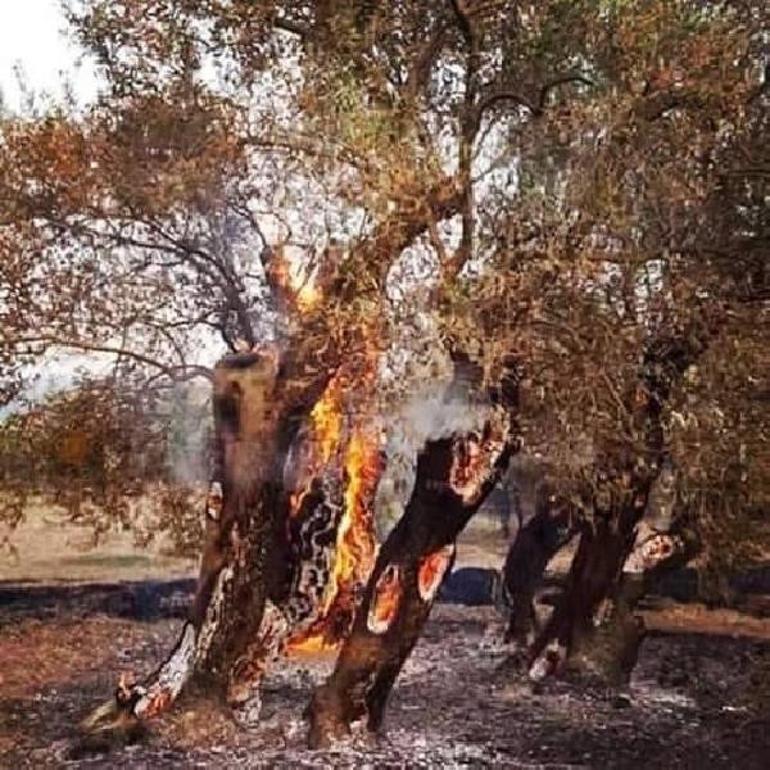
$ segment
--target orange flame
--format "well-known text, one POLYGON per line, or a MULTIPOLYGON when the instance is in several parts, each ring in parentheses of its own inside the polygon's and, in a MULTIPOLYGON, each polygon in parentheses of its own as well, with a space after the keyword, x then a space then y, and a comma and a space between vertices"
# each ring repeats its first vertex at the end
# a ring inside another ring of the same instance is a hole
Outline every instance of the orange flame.
POLYGON ((296 295, 296 301, 301 311, 308 312, 317 306, 322 297, 321 292, 312 284, 306 281, 299 289, 296 295))
POLYGON ((322 397, 315 405, 310 415, 316 440, 320 448, 320 462, 324 464, 328 462, 340 442, 342 430, 341 388, 339 380, 335 378, 330 383, 322 397))
MULTIPOLYGON (((374 530, 373 502, 381 471, 378 434, 363 427, 367 418, 356 418, 352 426, 347 428, 344 413, 345 392, 351 385, 347 375, 340 373, 332 379, 311 413, 313 459, 310 463, 306 486, 331 462, 342 460, 345 473, 344 508, 337 531, 335 556, 318 619, 307 629, 290 639, 287 648, 290 653, 320 651, 334 649, 345 635, 352 622, 358 598, 373 568, 377 546, 374 530)), ((372 344, 367 347, 361 384, 368 390, 376 380, 377 348, 372 344)), ((296 515, 306 491, 301 491, 292 496, 292 515, 296 515)))
MULTIPOLYGON (((340 595, 342 588, 365 582, 373 565, 376 548, 371 507, 379 474, 379 455, 375 442, 367 441, 363 433, 355 431, 348 446, 345 466, 347 481, 345 496, 345 510, 338 530, 336 559, 331 578, 332 585, 336 587, 336 596, 340 595)), ((324 609, 328 611, 331 601, 324 609)))
MULTIPOLYGON (((345 452, 345 468, 346 482, 344 511, 337 531, 337 542, 334 562, 318 619, 306 630, 289 640, 288 650, 291 654, 318 652, 335 649, 350 626, 358 597, 373 567, 377 547, 374 529, 372 506, 380 471, 380 459, 376 442, 360 430, 354 430, 345 452)), ((297 498, 301 503, 302 493, 297 498)))
POLYGON ((316 284, 316 280, 314 271, 309 273, 302 270, 298 265, 289 265, 285 273, 285 277, 288 287, 293 294, 296 304, 300 311, 304 312, 308 312, 314 309, 322 299, 322 294, 320 289, 316 284))
POLYGON ((306 481, 301 489, 293 493, 290 498, 290 515, 295 516, 300 510, 302 501, 307 492, 310 480, 320 472, 323 466, 327 464, 338 449, 342 435, 342 388, 337 378, 331 380, 322 396, 316 404, 310 414, 312 437, 312 453, 308 468, 305 473, 306 481))
POLYGON ((275 249, 268 270, 271 281, 285 292, 296 305, 301 312, 310 312, 319 304, 322 298, 322 292, 316 284, 316 277, 314 272, 305 270, 287 255, 283 246, 279 244, 275 249))

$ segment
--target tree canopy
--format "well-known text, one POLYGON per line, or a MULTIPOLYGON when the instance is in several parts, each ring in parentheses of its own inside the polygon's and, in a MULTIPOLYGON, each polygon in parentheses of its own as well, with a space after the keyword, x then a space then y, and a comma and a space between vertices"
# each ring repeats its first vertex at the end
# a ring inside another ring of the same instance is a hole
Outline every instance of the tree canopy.
POLYGON ((734 467, 740 510, 766 505, 767 381, 762 359, 767 330, 767 8, 759 2, 552 0, 534 5, 511 0, 377 3, 147 0, 129 3, 83 0, 67 3, 70 31, 98 65, 104 87, 95 103, 80 111, 62 104, 41 115, 5 116, 0 141, 0 357, 4 400, 24 392, 30 372, 61 350, 108 356, 125 387, 145 394, 209 373, 218 352, 268 343, 288 351, 302 389, 315 392, 343 365, 351 378, 366 376, 368 353, 407 346, 411 329, 430 324, 447 349, 462 349, 480 361, 491 376, 513 354, 525 371, 526 398, 520 419, 526 442, 558 462, 565 478, 580 477, 592 457, 627 449, 642 440, 628 413, 646 349, 678 339, 698 339, 698 360, 676 384, 663 421, 666 446, 691 490, 726 505, 724 474, 734 467))

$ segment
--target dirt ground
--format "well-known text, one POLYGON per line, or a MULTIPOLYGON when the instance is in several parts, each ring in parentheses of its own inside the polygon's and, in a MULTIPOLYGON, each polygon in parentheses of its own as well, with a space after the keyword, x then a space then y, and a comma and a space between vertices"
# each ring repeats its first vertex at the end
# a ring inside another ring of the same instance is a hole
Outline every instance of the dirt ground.
POLYGON ((26 510, 24 521, 11 533, 5 532, 0 523, 0 541, 7 533, 14 550, 0 551, 0 581, 51 583, 114 580, 138 580, 181 577, 194 573, 194 565, 190 560, 173 556, 168 541, 160 539, 143 548, 137 547, 134 533, 114 527, 96 537, 91 527, 70 521, 64 509, 51 506, 32 505, 26 510))
POLYGON ((770 660, 769 641, 696 634, 653 634, 644 642, 640 662, 627 693, 606 693, 556 681, 538 692, 521 677, 504 670, 505 650, 498 644, 500 625, 492 609, 439 605, 397 684, 389 708, 386 736, 373 743, 360 736, 333 751, 311 752, 304 747, 306 725, 302 716, 312 688, 329 671, 333 661, 310 656, 287 660, 273 670, 267 680, 263 725, 253 732, 240 732, 215 705, 189 696, 170 716, 155 721, 145 742, 105 755, 73 756, 74 723, 111 692, 119 670, 149 671, 172 642, 178 620, 141 623, 107 617, 27 619, 0 629, 1 692, 0 705, 0 767, 108 767, 145 768, 200 767, 606 767, 762 768, 770 758, 770 720, 749 703, 755 676, 770 660))
MULTIPOLYGON (((505 666, 506 651, 500 643, 502 623, 492 608, 437 605, 422 638, 398 680, 389 707, 385 735, 374 741, 360 734, 333 751, 314 752, 305 749, 306 725, 303 714, 313 688, 331 670, 333 659, 306 656, 285 660, 270 672, 266 682, 263 722, 256 731, 239 731, 219 707, 199 695, 186 697, 171 714, 153 722, 144 741, 108 754, 77 754, 74 724, 112 693, 120 671, 149 672, 165 656, 180 622, 168 617, 142 622, 88 603, 76 592, 76 600, 22 613, 10 606, 0 606, 0 767, 113 768, 347 767, 698 768, 770 768, 770 718, 766 690, 770 668, 770 620, 729 611, 671 603, 645 614, 649 629, 630 688, 623 692, 607 692, 568 682, 553 682, 539 689, 505 666)), ((69 546, 48 553, 48 563, 33 575, 38 592, 54 577, 66 580, 161 578, 190 573, 182 562, 170 565, 147 554, 148 562, 119 561, 122 571, 111 572, 110 556, 132 556, 131 546, 106 543, 100 570, 68 571, 69 546)), ((499 566, 504 550, 483 524, 467 533, 459 565, 499 566)), ((15 582, 25 577, 21 565, 12 577, 15 582)), ((98 559, 100 551, 80 553, 98 559)))

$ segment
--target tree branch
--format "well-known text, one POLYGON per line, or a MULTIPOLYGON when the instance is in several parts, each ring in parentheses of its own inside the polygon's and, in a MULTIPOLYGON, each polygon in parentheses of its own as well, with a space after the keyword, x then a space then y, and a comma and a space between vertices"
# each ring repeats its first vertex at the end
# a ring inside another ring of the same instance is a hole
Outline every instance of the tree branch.
POLYGON ((566 84, 581 84, 590 87, 596 85, 593 81, 584 75, 577 73, 571 73, 557 76, 548 81, 540 88, 538 100, 538 112, 542 113, 546 105, 547 99, 549 94, 553 89, 566 84))
POLYGON ((48 346, 54 346, 87 352, 104 353, 130 358, 144 364, 160 370, 164 375, 175 381, 187 380, 197 376, 205 377, 210 380, 214 377, 212 370, 207 367, 186 364, 174 366, 163 363, 146 355, 125 348, 96 343, 91 343, 54 335, 39 335, 27 337, 20 337, 8 340, 3 340, 3 344, 9 344, 13 346, 42 344, 48 346))

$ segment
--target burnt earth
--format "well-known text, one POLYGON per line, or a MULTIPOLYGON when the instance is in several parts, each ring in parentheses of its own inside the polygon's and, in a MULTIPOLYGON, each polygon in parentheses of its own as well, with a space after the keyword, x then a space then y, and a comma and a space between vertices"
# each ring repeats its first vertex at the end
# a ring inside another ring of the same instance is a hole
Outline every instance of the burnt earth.
POLYGON ((186 767, 421 767, 764 768, 770 764, 770 721, 752 696, 758 676, 770 658, 770 642, 699 634, 652 634, 644 641, 640 661, 628 691, 611 693, 572 683, 553 682, 536 693, 528 682, 505 667, 505 649, 497 643, 503 628, 491 608, 438 605, 395 687, 386 722, 387 734, 374 741, 360 734, 331 752, 305 749, 306 725, 303 715, 312 687, 330 671, 332 659, 307 656, 284 661, 267 678, 264 717, 260 729, 250 732, 239 731, 217 705, 199 695, 184 698, 173 713, 151 724, 149 735, 138 744, 100 754, 79 754, 73 726, 85 713, 111 693, 120 670, 150 671, 173 640, 179 621, 164 619, 146 623, 104 616, 47 615, 42 619, 15 617, 0 628, 0 767, 171 768, 186 767))

